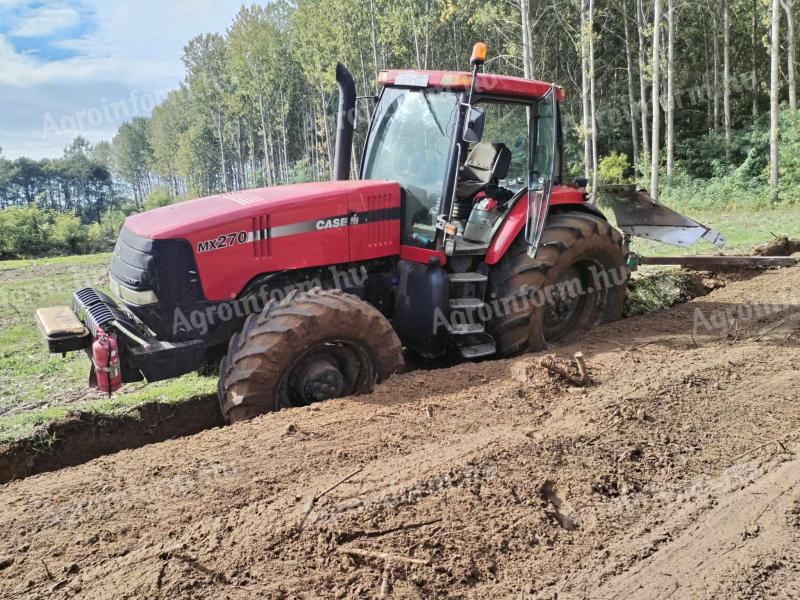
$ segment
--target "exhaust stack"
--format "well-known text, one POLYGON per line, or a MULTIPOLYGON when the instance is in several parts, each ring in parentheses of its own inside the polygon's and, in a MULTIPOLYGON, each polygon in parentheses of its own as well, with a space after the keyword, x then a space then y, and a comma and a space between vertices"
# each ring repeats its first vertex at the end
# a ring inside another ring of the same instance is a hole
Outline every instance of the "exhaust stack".
POLYGON ((344 65, 338 63, 336 67, 336 79, 339 91, 339 99, 334 160, 333 180, 350 180, 350 166, 352 154, 356 96, 355 84, 351 74, 344 65))

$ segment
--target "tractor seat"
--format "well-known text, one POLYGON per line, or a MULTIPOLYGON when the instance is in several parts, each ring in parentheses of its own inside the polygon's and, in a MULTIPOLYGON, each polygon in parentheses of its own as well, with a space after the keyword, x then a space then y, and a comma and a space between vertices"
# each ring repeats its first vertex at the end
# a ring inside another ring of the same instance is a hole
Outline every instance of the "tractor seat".
POLYGON ((498 143, 480 142, 474 146, 461 169, 456 194, 458 198, 471 198, 484 187, 506 177, 510 166, 512 155, 506 144, 498 143))

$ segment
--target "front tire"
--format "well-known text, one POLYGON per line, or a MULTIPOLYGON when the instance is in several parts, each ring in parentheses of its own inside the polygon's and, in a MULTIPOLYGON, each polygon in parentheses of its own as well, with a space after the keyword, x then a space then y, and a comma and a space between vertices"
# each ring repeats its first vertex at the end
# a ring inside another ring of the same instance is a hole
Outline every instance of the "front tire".
POLYGON ((223 416, 228 423, 242 421, 264 413, 338 397, 357 395, 371 392, 375 383, 382 381, 403 367, 402 349, 399 339, 386 318, 373 307, 355 296, 336 290, 322 290, 318 288, 305 293, 292 292, 282 303, 272 302, 259 314, 248 317, 241 332, 231 339, 228 352, 221 362, 218 396, 223 416))
POLYGON ((499 356, 511 356, 528 351, 544 350, 550 345, 566 344, 578 339, 594 326, 621 319, 627 288, 627 251, 620 233, 604 220, 594 215, 572 211, 567 213, 556 213, 549 216, 535 259, 528 256, 528 247, 520 235, 490 274, 489 297, 494 308, 487 329, 495 337, 499 356))

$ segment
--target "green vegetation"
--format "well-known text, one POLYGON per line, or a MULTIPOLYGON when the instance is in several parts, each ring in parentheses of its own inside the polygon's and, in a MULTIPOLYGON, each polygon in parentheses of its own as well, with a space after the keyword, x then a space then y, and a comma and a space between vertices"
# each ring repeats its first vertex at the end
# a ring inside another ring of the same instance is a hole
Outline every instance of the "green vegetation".
POLYGON ((64 416, 72 410, 96 411, 103 414, 129 411, 132 407, 151 401, 173 403, 200 394, 213 393, 216 383, 215 378, 193 374, 171 381, 154 384, 130 384, 111 399, 88 388, 89 361, 83 353, 70 353, 64 358, 48 353, 38 334, 33 313, 37 307, 70 303, 73 290, 89 285, 104 288, 107 281, 105 274, 109 258, 107 254, 0 262, 0 443, 27 436, 39 425, 64 416))
POLYGON ((104 213, 100 223, 83 224, 79 217, 71 213, 61 213, 51 209, 42 209, 33 205, 24 207, 11 207, 0 211, 0 257, 17 256, 43 256, 70 255, 82 253, 93 253, 110 250, 114 245, 120 228, 126 216, 122 210, 109 210, 104 213))
POLYGON ((666 309, 677 304, 685 302, 693 298, 694 286, 692 280, 683 273, 677 270, 662 270, 657 273, 643 273, 635 275, 630 284, 625 306, 624 315, 628 317, 635 316, 666 309))

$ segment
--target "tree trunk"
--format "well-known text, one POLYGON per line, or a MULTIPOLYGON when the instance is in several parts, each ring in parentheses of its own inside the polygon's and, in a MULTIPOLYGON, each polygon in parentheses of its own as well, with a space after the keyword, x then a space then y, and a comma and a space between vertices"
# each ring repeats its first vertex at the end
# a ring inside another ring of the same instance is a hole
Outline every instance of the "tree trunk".
POLYGON ((328 120, 328 113, 327 98, 323 89, 321 90, 322 112, 322 116, 325 139, 325 147, 327 155, 327 160, 331 179, 333 179, 334 171, 333 150, 332 148, 330 130, 328 120))
POLYGON ((531 41, 530 10, 530 0, 520 0, 520 14, 522 38, 522 53, 523 71, 525 79, 533 79, 533 68, 532 59, 533 55, 531 41))
POLYGON ((268 146, 266 118, 263 94, 259 92, 259 108, 262 139, 263 154, 262 171, 263 182, 265 186, 270 185, 270 177, 268 163, 269 150, 268 146))
POLYGON ((227 192, 228 190, 227 168, 224 147, 224 141, 222 121, 222 112, 221 107, 217 107, 217 125, 219 141, 220 162, 222 173, 223 191, 227 192))
POLYGON ((657 200, 659 192, 660 124, 659 94, 660 90, 660 71, 661 51, 660 47, 662 7, 662 0, 655 0, 654 4, 653 33, 653 47, 652 70, 653 74, 652 91, 653 118, 652 123, 652 144, 651 179, 650 192, 652 197, 657 200))
POLYGON ((704 81, 706 93, 705 95, 707 107, 707 119, 706 121, 709 132, 713 130, 713 109, 712 96, 711 81, 712 77, 710 73, 712 68, 709 56, 708 39, 704 40, 704 62, 705 66, 704 81))
POLYGON ((642 149, 646 154, 650 154, 649 113, 647 95, 646 68, 646 58, 645 38, 644 33, 646 29, 644 7, 643 0, 637 0, 637 25, 639 46, 638 50, 639 58, 640 102, 640 108, 642 128, 642 149))
POLYGON ((624 26, 626 56, 627 68, 627 78, 629 102, 629 107, 631 123, 631 133, 633 157, 633 162, 635 169, 639 164, 639 145, 638 118, 634 91, 633 72, 633 62, 629 28, 630 29, 628 5, 628 0, 622 0, 622 15, 624 26))
POLYGON ((667 61, 667 92, 666 115, 666 151, 667 153, 666 164, 667 186, 671 185, 673 172, 674 160, 674 119, 675 107, 674 84, 674 52, 675 30, 675 13, 674 0, 668 0, 668 38, 667 61))
POLYGON ((596 202, 598 182, 598 152, 597 145, 596 90, 594 44, 594 0, 589 0, 588 25, 589 55, 589 73, 590 95, 590 117, 592 148, 592 203, 596 202))
POLYGON ((422 65, 417 24, 417 20, 414 8, 412 5, 411 10, 411 19, 413 39, 417 69, 420 70, 423 68, 422 65))
POLYGON ((376 72, 380 70, 378 59, 377 27, 376 23, 375 6, 375 0, 370 0, 370 9, 371 31, 371 40, 374 64, 375 70, 376 72))
POLYGON ((726 162, 729 166, 731 162, 732 127, 731 118, 730 91, 730 11, 729 0, 723 0, 723 27, 724 31, 723 58, 723 87, 724 117, 726 162))
POLYGON ((592 139, 590 105, 589 63, 588 24, 588 14, 589 0, 581 0, 581 17, 580 22, 581 26, 580 41, 581 63, 582 98, 582 123, 584 143, 584 170, 586 181, 592 181, 591 168, 593 163, 592 154, 592 139))
POLYGON ((719 133, 720 117, 720 76, 719 35, 719 19, 716 4, 714 4, 712 9, 713 35, 713 129, 715 133, 719 133))
POLYGON ((281 108, 282 130, 283 160, 283 180, 288 182, 289 168, 287 130, 288 129, 286 117, 287 117, 287 109, 285 95, 283 89, 280 89, 280 96, 281 108))
POLYGON ((779 100, 780 84, 779 61, 779 50, 780 38, 779 33, 780 11, 780 0, 772 0, 770 51, 771 58, 770 63, 771 72, 770 77, 770 180, 773 202, 779 202, 779 100))
POLYGON ((794 10, 795 0, 782 0, 783 7, 786 14, 787 24, 787 67, 788 81, 789 103, 790 110, 797 111, 796 75, 795 58, 796 54, 795 41, 795 29, 794 10))
POLYGON ((248 140, 249 158, 250 164, 248 182, 248 188, 256 188, 256 183, 255 178, 256 164, 255 149, 256 143, 252 125, 247 127, 248 140))
POLYGON ((238 167, 237 180, 237 188, 241 190, 245 188, 245 165, 244 150, 242 140, 243 133, 242 126, 242 121, 241 117, 237 117, 238 134, 237 139, 238 167))
POLYGON ((753 0, 752 13, 751 58, 751 75, 752 97, 752 114, 755 118, 758 114, 758 72, 757 68, 758 46, 758 4, 759 0, 753 0))

